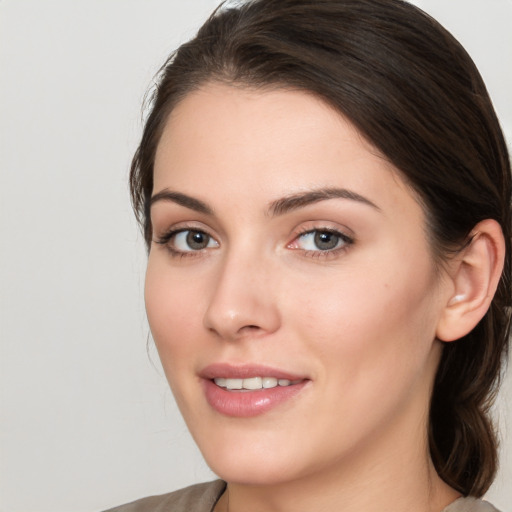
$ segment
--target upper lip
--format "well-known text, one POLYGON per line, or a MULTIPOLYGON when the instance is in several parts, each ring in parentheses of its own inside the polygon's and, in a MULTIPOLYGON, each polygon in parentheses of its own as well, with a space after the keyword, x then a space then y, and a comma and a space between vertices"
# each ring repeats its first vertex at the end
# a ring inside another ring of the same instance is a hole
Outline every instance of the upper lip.
POLYGON ((265 365, 253 364, 246 364, 240 365, 228 363, 215 363, 207 366, 201 370, 199 374, 202 378, 211 380, 217 378, 237 378, 241 379, 255 377, 273 377, 279 379, 286 379, 292 381, 307 379, 304 375, 295 374, 284 370, 271 367, 265 365))

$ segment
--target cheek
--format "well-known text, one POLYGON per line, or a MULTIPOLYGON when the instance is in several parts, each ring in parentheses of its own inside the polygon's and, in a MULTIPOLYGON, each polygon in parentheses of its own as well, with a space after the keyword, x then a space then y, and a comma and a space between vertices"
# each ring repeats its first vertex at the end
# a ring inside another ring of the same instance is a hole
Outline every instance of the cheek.
POLYGON ((144 297, 147 315, 153 337, 158 346, 161 340, 165 338, 169 333, 169 329, 173 324, 175 320, 180 313, 180 310, 174 307, 177 301, 176 290, 169 287, 167 278, 165 273, 161 272, 159 263, 154 263, 150 256, 146 273, 144 297), (172 316, 169 312, 172 311, 172 316))
POLYGON ((432 324, 432 311, 420 288, 412 290, 408 285, 392 286, 385 281, 378 283, 372 280, 372 288, 364 291, 346 281, 343 291, 326 295, 324 304, 309 302, 308 314, 301 316, 303 323, 299 326, 300 332, 309 334, 307 340, 309 351, 318 363, 316 379, 322 391, 322 399, 315 404, 317 417, 329 417, 333 420, 325 427, 335 443, 348 443, 360 437, 364 439, 377 429, 387 424, 392 424, 413 408, 417 412, 416 417, 423 417, 427 406, 431 383, 439 357, 431 352, 434 335, 432 324), (346 437, 340 437, 341 424, 346 437))
POLYGON ((410 377, 424 365, 435 335, 435 279, 430 263, 424 256, 414 265, 409 266, 392 264, 384 259, 359 267, 353 267, 340 274, 336 280, 317 284, 303 302, 294 304, 295 311, 290 315, 298 321, 298 332, 308 333, 308 342, 313 350, 330 366, 331 372, 351 385, 358 381, 362 387, 374 384, 378 385, 410 377))
POLYGON ((146 311, 152 335, 159 353, 165 371, 169 380, 189 359, 182 356, 188 351, 193 351, 193 345, 186 340, 191 336, 198 319, 198 295, 191 284, 195 281, 183 283, 176 279, 163 262, 157 258, 150 255, 146 274, 145 287, 145 297, 146 311))
POLYGON ((203 324, 199 314, 200 304, 197 298, 202 296, 197 289, 197 280, 188 280, 178 279, 176 273, 157 257, 152 259, 150 254, 146 275, 145 288, 145 301, 147 315, 152 335, 168 382, 178 405, 185 419, 194 416, 197 403, 197 397, 194 393, 196 380, 194 363, 198 353, 202 352, 204 348, 197 329, 203 324))

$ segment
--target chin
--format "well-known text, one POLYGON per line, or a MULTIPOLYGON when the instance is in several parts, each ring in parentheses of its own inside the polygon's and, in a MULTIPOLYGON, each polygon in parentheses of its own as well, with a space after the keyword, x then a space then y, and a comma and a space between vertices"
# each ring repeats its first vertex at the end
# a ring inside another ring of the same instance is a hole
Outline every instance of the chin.
POLYGON ((280 435, 273 439, 268 439, 268 435, 254 432, 243 435, 239 432, 232 432, 232 435, 218 436, 212 435, 208 437, 195 438, 206 462, 212 471, 222 479, 228 482, 247 485, 261 485, 276 484, 296 477, 297 468, 295 463, 299 460, 297 447, 286 446, 286 442, 280 435))
POLYGON ((333 463, 331 450, 327 453, 317 446, 316 448, 301 436, 300 443, 296 437, 298 435, 283 426, 276 432, 255 431, 242 433, 231 430, 218 437, 214 435, 196 440, 206 462, 213 472, 225 481, 233 484, 262 486, 269 485, 276 485, 299 480, 322 469, 324 464, 329 465, 333 463))

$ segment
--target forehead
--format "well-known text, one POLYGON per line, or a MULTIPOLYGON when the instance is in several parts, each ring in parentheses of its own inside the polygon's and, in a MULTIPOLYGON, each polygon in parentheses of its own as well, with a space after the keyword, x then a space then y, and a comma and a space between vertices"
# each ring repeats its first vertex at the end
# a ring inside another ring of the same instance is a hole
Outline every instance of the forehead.
POLYGON ((293 90, 256 90, 220 84, 209 84, 186 96, 171 113, 165 125, 155 157, 154 193, 168 187, 206 199, 214 192, 217 197, 232 198, 234 193, 241 204, 248 194, 252 199, 259 194, 266 199, 307 189, 329 186, 340 186, 364 192, 381 202, 417 204, 413 192, 404 182, 395 168, 365 139, 350 122, 324 101, 309 93, 293 90))

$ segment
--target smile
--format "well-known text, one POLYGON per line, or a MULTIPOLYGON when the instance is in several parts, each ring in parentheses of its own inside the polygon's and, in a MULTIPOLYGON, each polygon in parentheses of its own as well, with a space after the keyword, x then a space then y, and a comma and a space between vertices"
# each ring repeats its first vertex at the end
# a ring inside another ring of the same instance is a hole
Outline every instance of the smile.
POLYGON ((259 416, 264 414, 287 403, 293 403, 298 395, 302 395, 303 391, 311 386, 311 379, 302 373, 291 372, 258 364, 235 365, 227 363, 216 363, 203 368, 199 374, 201 378, 205 399, 212 409, 224 416, 243 418, 259 416))

